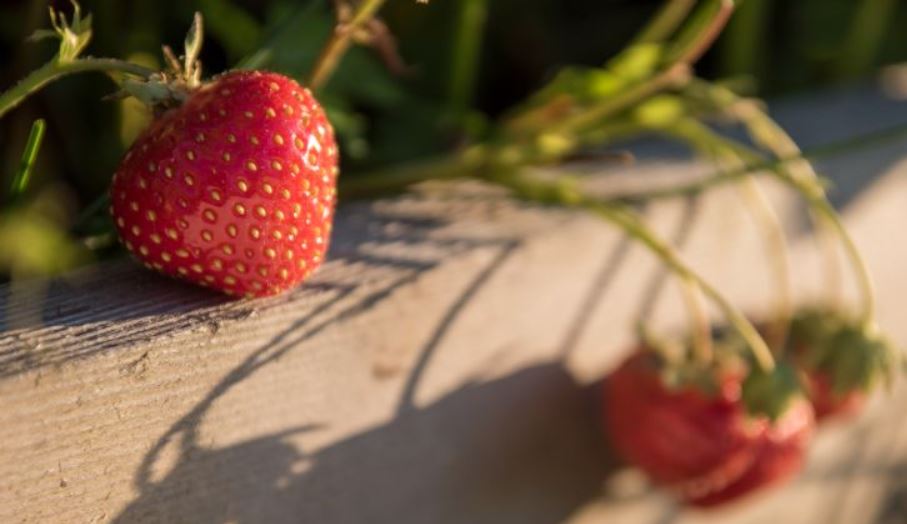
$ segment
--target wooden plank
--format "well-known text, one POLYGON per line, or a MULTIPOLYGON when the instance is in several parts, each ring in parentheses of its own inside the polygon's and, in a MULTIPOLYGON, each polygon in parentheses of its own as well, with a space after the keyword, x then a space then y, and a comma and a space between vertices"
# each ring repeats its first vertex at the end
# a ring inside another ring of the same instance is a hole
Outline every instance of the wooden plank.
MULTIPOLYGON (((632 328, 658 264, 603 223, 585 215, 516 204, 477 184, 432 185, 415 194, 341 208, 329 261, 309 284, 281 298, 236 302, 153 275, 125 260, 78 272, 56 281, 0 287, 0 522, 742 522, 895 522, 902 515, 907 433, 898 414, 906 393, 878 404, 856 426, 831 428, 820 436, 807 470, 793 486, 713 516, 681 511, 630 472, 618 471, 602 445, 595 408, 596 382, 633 344, 632 328)), ((879 282, 880 320, 900 343, 907 341, 900 313, 907 286, 907 250, 893 242, 907 214, 907 151, 891 145, 828 162, 826 167, 835 178, 860 177, 840 202, 879 282)), ((721 190, 700 202, 685 255, 749 312, 765 311, 772 297, 757 233, 733 190, 721 190)), ((790 102, 781 117, 797 125, 808 117, 815 128, 795 131, 825 134, 837 118, 862 131, 907 117, 907 110, 871 90, 790 102)), ((790 230, 798 293, 804 300, 820 291, 819 267, 796 200, 771 184, 765 184, 790 230)), ((639 179, 702 173, 704 168, 667 157, 616 175, 612 169, 599 174, 611 188, 639 179)), ((661 330, 683 326, 682 304, 670 285, 649 316, 661 330)), ((649 223, 666 234, 675 233, 685 213, 684 202, 663 202, 645 209, 649 223)))

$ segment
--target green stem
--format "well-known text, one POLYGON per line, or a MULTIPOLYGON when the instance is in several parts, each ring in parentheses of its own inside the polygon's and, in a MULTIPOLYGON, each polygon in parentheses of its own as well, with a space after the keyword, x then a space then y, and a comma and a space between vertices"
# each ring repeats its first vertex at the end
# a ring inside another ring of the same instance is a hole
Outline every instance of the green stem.
POLYGON ((703 5, 677 38, 675 47, 668 55, 668 62, 678 64, 682 63, 690 65, 695 64, 711 46, 721 33, 728 21, 735 8, 734 0, 713 0, 703 5))
MULTIPOLYGON (((822 218, 824 226, 832 229, 841 242, 855 272, 862 296, 861 320, 867 325, 873 321, 875 314, 875 296, 873 284, 867 267, 852 238, 842 223, 840 217, 828 200, 822 187, 818 182, 819 178, 808 161, 802 160, 791 164, 786 164, 776 172, 780 174, 787 173, 788 182, 810 203, 810 208, 822 218)), ((753 140, 758 144, 772 152, 775 156, 800 155, 801 151, 791 137, 754 103, 734 103, 732 114, 738 117, 747 128, 753 140)), ((723 94, 733 101, 733 94, 716 86, 718 94, 723 94)))
MULTIPOLYGON (((790 163, 810 159, 826 158, 905 138, 907 134, 907 125, 901 125, 856 137, 833 142, 805 150, 799 154, 773 159, 760 159, 756 161, 746 161, 739 169, 721 170, 693 181, 667 187, 634 192, 613 197, 610 201, 628 204, 638 202, 696 195, 718 186, 739 181, 748 176, 762 172, 778 170, 790 163)), ((429 160, 388 167, 375 171, 341 177, 340 190, 346 198, 357 198, 404 189, 408 185, 433 179, 446 179, 470 176, 470 171, 481 169, 489 157, 491 151, 482 146, 477 146, 468 152, 455 156, 444 156, 429 160)), ((598 128, 590 134, 584 144, 599 143, 603 140, 650 130, 634 123, 614 127, 613 133, 601 134, 598 128)))
POLYGON ((673 34, 696 4, 696 0, 668 0, 659 11, 648 23, 635 39, 635 43, 656 43, 664 41, 673 34))
POLYGON ((353 34, 372 19, 372 18, 383 5, 386 0, 362 0, 349 22, 340 23, 335 29, 320 55, 310 76, 309 85, 312 89, 318 89, 328 80, 338 65, 340 60, 351 45, 353 34))
POLYGON ((19 169, 13 180, 10 190, 10 201, 14 201, 25 191, 44 135, 45 123, 43 119, 37 119, 33 124, 26 143, 21 160, 19 169))
POLYGON ((708 313, 703 300, 703 291, 696 281, 688 279, 680 279, 681 287, 692 327, 694 357, 701 364, 706 365, 713 361, 714 355, 711 333, 711 326, 708 313))
POLYGON ((696 18, 677 39, 664 66, 651 76, 626 88, 621 92, 593 103, 553 124, 545 115, 550 110, 550 106, 534 107, 524 114, 515 116, 511 120, 525 122, 519 127, 528 127, 535 132, 536 137, 545 135, 569 138, 588 130, 598 124, 603 120, 664 90, 682 86, 691 78, 691 66, 709 47, 725 25, 734 7, 733 0, 714 0, 708 5, 703 7, 697 14, 696 18), (526 121, 543 125, 526 126, 526 121))
MULTIPOLYGON (((729 89, 693 79, 689 86, 689 93, 716 107, 721 113, 728 113, 737 118, 746 126, 753 140, 778 157, 803 155, 798 146, 778 125, 774 123, 755 102, 740 98, 729 89)), ((835 227, 816 212, 815 208, 810 207, 810 214, 816 227, 819 246, 825 266, 825 288, 826 298, 831 304, 838 305, 841 300, 841 268, 835 239, 839 236, 835 227)), ((819 182, 819 178, 810 163, 804 160, 789 162, 777 169, 787 170, 791 175, 814 187, 811 193, 824 199, 824 190, 819 182)))
POLYGON ((690 80, 690 68, 712 44, 726 24, 734 8, 734 0, 714 0, 715 6, 704 6, 700 17, 701 23, 692 24, 678 40, 679 42, 671 54, 667 64, 658 74, 630 88, 619 95, 594 104, 575 116, 567 118, 559 124, 554 126, 551 132, 563 135, 582 132, 600 121, 624 108, 639 102, 665 89, 682 85, 690 80))
MULTIPOLYGON (((754 174, 744 176, 739 189, 761 233, 769 255, 769 265, 773 274, 773 279, 777 286, 777 308, 775 321, 770 324, 769 337, 770 347, 780 349, 784 347, 793 308, 787 249, 784 231, 776 214, 755 179, 754 174)), ((716 162, 723 162, 739 168, 746 165, 745 159, 734 149, 722 147, 708 128, 693 119, 679 121, 668 131, 681 139, 703 155, 713 157, 716 162)))
POLYGON ((146 78, 155 73, 155 71, 133 63, 115 59, 86 57, 62 63, 54 60, 31 73, 16 85, 0 95, 0 118, 17 106, 26 98, 48 84, 64 76, 77 73, 93 71, 100 72, 120 72, 146 78))
POLYGON ((663 241, 638 218, 635 213, 623 205, 594 199, 578 191, 567 188, 561 183, 544 181, 511 174, 507 176, 493 176, 488 178, 489 181, 512 190, 518 197, 530 200, 584 209, 595 214, 619 227, 629 235, 646 247, 670 269, 681 280, 694 283, 722 312, 726 318, 752 350, 755 361, 761 370, 768 372, 775 368, 775 362, 770 350, 753 325, 729 302, 712 286, 682 261, 670 245, 663 241))
POLYGON ((599 123, 603 120, 656 94, 667 88, 679 86, 689 79, 688 68, 682 64, 670 68, 650 79, 632 86, 622 93, 594 104, 579 113, 560 122, 541 132, 541 134, 564 135, 578 134, 599 123))
POLYGON ((481 169, 486 160, 485 150, 480 147, 475 147, 455 156, 438 158, 351 176, 339 178, 338 190, 340 197, 346 200, 373 196, 380 193, 385 193, 400 190, 412 184, 429 180, 441 180, 465 177, 475 175, 475 171, 481 169))
POLYGON ((765 194, 753 177, 747 177, 744 181, 741 190, 755 219, 762 234, 777 290, 775 319, 769 326, 770 331, 767 336, 770 346, 781 352, 785 348, 794 308, 793 303, 791 280, 788 259, 789 259, 784 230, 777 215, 768 200, 765 194))
POLYGON ((746 162, 744 166, 738 169, 719 171, 687 183, 625 195, 620 200, 629 203, 650 200, 696 195, 714 187, 735 182, 751 174, 780 169, 791 163, 810 159, 815 160, 827 158, 896 140, 904 139, 907 134, 907 125, 898 125, 887 129, 829 143, 804 150, 800 154, 788 155, 773 159, 761 159, 756 162, 746 162))
POLYGON ((847 230, 833 206, 826 199, 815 199, 812 204, 828 222, 833 228, 842 244, 856 274, 857 282, 861 291, 863 303, 860 320, 863 325, 867 327, 873 325, 875 317, 875 294, 873 282, 867 266, 852 237, 847 230))
MULTIPOLYGON (((863 324, 868 325, 872 323, 875 315, 874 287, 867 267, 854 242, 841 221, 839 216, 825 196, 824 192, 814 179, 797 175, 785 164, 780 168, 769 172, 800 193, 811 209, 831 227, 841 242, 851 262, 862 296, 861 319, 863 324)), ((760 161, 761 158, 744 145, 732 140, 715 134, 713 139, 728 148, 737 151, 747 162, 760 161)), ((763 143, 758 137, 754 136, 756 142, 763 143)))
POLYGON ((617 225, 645 245, 660 259, 682 278, 695 282, 703 292, 722 312, 730 324, 735 328, 751 349, 758 366, 767 373, 774 368, 775 362, 770 350, 753 325, 729 302, 712 286, 686 265, 669 246, 663 243, 637 218, 630 212, 618 207, 596 203, 588 203, 584 206, 617 225))

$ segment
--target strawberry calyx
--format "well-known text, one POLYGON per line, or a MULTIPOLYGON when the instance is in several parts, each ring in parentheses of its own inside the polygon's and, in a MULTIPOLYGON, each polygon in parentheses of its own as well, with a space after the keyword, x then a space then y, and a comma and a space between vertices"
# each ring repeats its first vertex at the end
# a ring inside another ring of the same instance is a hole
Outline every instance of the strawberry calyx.
POLYGON ((696 359, 691 342, 679 343, 657 338, 648 333, 644 333, 645 346, 655 355, 659 375, 666 388, 670 390, 692 388, 709 397, 714 397, 726 386, 728 377, 736 377, 740 383, 740 395, 747 414, 752 418, 765 417, 773 423, 782 418, 793 405, 807 398, 794 366, 781 362, 770 371, 764 371, 754 363, 745 343, 734 331, 723 326, 717 326, 712 332, 714 356, 711 362, 705 363, 696 359))
POLYGON ((122 90, 117 96, 133 96, 152 109, 157 115, 169 109, 182 105, 194 91, 201 87, 202 66, 198 59, 203 41, 203 20, 201 14, 196 12, 184 43, 184 54, 178 58, 169 46, 162 46, 163 55, 168 66, 166 70, 155 73, 144 79, 125 79, 121 84, 122 90))
POLYGON ((741 399, 749 415, 755 417, 764 416, 773 422, 780 420, 796 402, 801 402, 805 400, 805 395, 795 368, 786 363, 779 363, 772 371, 765 372, 757 368, 752 368, 742 383, 741 394, 741 399))
POLYGON ((651 355, 649 360, 664 387, 669 391, 694 390, 709 398, 714 398, 725 393, 729 377, 742 377, 746 374, 747 364, 742 355, 746 353, 744 343, 735 337, 715 336, 712 341, 713 349, 712 359, 705 362, 697 356, 692 337, 680 340, 659 337, 646 330, 640 330, 642 342, 640 351, 651 355))
POLYGON ((844 313, 827 309, 808 309, 801 312, 793 319, 789 341, 791 352, 799 366, 811 374, 823 377, 827 381, 833 394, 842 398, 852 392, 871 392, 881 383, 889 385, 893 379, 900 359, 899 354, 889 340, 885 338, 875 325, 861 322, 844 313))
POLYGON ((690 388, 697 390, 710 398, 720 393, 720 364, 716 358, 707 364, 695 358, 690 342, 660 337, 640 325, 639 334, 641 341, 640 352, 650 356, 648 361, 664 386, 667 390, 674 391, 690 388))

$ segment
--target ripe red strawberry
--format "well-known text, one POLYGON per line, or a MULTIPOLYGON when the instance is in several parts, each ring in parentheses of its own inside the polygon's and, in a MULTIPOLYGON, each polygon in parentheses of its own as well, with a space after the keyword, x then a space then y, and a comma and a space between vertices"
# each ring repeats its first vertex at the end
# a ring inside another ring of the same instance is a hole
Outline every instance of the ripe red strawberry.
POLYGON ((801 398, 788 408, 780 419, 769 425, 756 442, 752 465, 736 480, 723 488, 703 493, 687 492, 686 503, 700 507, 713 507, 734 501, 750 493, 784 481, 801 469, 814 429, 814 416, 808 401, 801 398))
POLYGON ((831 417, 853 417, 860 413, 867 399, 866 391, 856 389, 840 393, 836 392, 831 378, 827 374, 817 370, 810 370, 805 375, 808 394, 814 408, 817 420, 826 420, 831 417))
POLYGON ((762 427, 743 425, 743 413, 739 403, 739 380, 727 380, 713 399, 698 389, 690 387, 671 391, 662 383, 657 356, 649 351, 638 351, 609 376, 605 383, 605 416, 612 444, 622 456, 645 471, 656 483, 672 487, 696 479, 711 486, 727 483, 736 478, 751 464, 752 458, 749 443, 761 432, 762 427))
POLYGON ((183 104, 160 114, 126 154, 115 175, 111 189, 112 212, 121 240, 147 267, 234 295, 259 296, 279 293, 298 284, 320 265, 327 250, 335 201, 338 154, 332 128, 311 92, 285 76, 272 73, 239 71, 227 73, 191 91, 183 104))
POLYGON ((609 376, 605 383, 604 398, 605 419, 611 442, 618 453, 645 472, 655 483, 672 490, 688 504, 711 505, 729 501, 759 488, 775 483, 799 469, 810 436, 813 422, 811 408, 802 398, 794 403, 774 422, 765 416, 749 414, 742 398, 743 385, 742 374, 724 372, 716 380, 717 386, 712 394, 692 383, 669 388, 662 378, 663 363, 655 353, 644 349, 634 354, 609 376))

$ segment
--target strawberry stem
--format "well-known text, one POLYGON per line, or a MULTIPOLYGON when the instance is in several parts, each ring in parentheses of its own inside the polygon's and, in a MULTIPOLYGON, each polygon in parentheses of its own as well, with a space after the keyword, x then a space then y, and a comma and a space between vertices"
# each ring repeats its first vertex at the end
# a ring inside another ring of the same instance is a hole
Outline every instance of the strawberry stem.
POLYGON ((583 137, 602 125, 604 120, 666 90, 682 87, 690 81, 692 66, 712 44, 726 24, 734 8, 733 0, 712 0, 703 4, 670 47, 667 58, 652 75, 633 83, 619 93, 580 107, 571 107, 571 113, 566 116, 559 115, 560 111, 552 111, 552 104, 557 105, 563 101, 556 98, 549 104, 529 109, 511 119, 521 130, 528 130, 530 141, 520 150, 521 156, 536 161, 545 161, 561 158, 579 148, 583 143, 583 137), (547 148, 545 144, 558 144, 553 148, 547 148), (550 119, 551 114, 558 115, 555 120, 550 119))
MULTIPOLYGON (((874 288, 866 264, 836 211, 830 203, 816 173, 809 162, 802 158, 802 153, 788 134, 772 120, 754 103, 739 99, 736 95, 726 89, 701 82, 695 85, 707 90, 747 127, 750 135, 755 142, 773 153, 776 157, 801 156, 800 161, 780 163, 772 172, 801 194, 817 218, 817 223, 833 232, 841 243, 849 259, 862 295, 861 320, 864 325, 872 324, 875 314, 874 288)), ((721 139, 728 145, 739 152, 749 161, 761 159, 743 145, 728 139, 721 139)))
POLYGON ((711 332, 711 325, 707 309, 704 304, 702 287, 695 280, 680 278, 681 288, 692 328, 694 358, 699 364, 706 365, 713 361, 714 355, 711 332))
MULTIPOLYGON (((753 173, 745 176, 739 187, 741 195, 748 204, 749 209, 760 229, 769 251, 769 260, 777 290, 777 312, 769 334, 770 347, 780 349, 784 347, 788 329, 793 313, 793 303, 789 270, 787 248, 784 231, 776 214, 755 179, 753 173)), ((702 154, 713 157, 718 161, 723 161, 734 168, 741 168, 747 164, 736 149, 725 146, 709 128, 692 119, 682 119, 662 131, 687 143, 702 154)))
POLYGON ((785 233, 778 216, 768 200, 764 192, 753 176, 746 178, 742 185, 741 190, 755 219, 759 224, 768 255, 778 295, 776 299, 776 309, 774 321, 769 324, 769 331, 766 337, 770 346, 780 353, 785 348, 794 311, 788 251, 785 233))
POLYGON ((735 0, 713 0, 703 4, 699 11, 693 16, 693 20, 685 27, 677 38, 678 44, 669 59, 676 63, 692 64, 698 61, 712 45, 727 24, 735 8, 735 0))
POLYGON ((647 24, 638 35, 634 41, 635 44, 654 43, 662 42, 673 34, 680 25, 686 18, 696 3, 696 0, 669 0, 647 24))
POLYGON ((454 156, 431 159, 353 176, 341 176, 338 182, 338 193, 342 199, 352 199, 370 197, 379 194, 396 192, 417 183, 432 180, 446 180, 474 176, 480 178, 480 171, 485 169, 488 156, 487 149, 481 146, 475 146, 454 156))
POLYGON ((118 72, 146 78, 152 75, 155 71, 130 62, 115 59, 87 57, 66 62, 50 61, 40 68, 34 71, 17 84, 5 92, 0 97, 0 118, 23 102, 27 97, 35 93, 48 84, 67 75, 84 72, 118 72))
POLYGON ((529 201, 558 204, 563 206, 584 209, 595 214, 619 227, 629 235, 646 247, 670 269, 681 281, 694 284, 720 309, 730 323, 751 349, 756 363, 761 370, 768 372, 774 369, 775 361, 770 350, 753 325, 728 301, 717 290, 690 268, 670 246, 649 229, 635 213, 625 205, 595 199, 561 182, 548 182, 511 173, 499 173, 488 177, 489 181, 509 189, 518 197, 529 201))
POLYGON ((322 51, 309 78, 308 84, 311 89, 316 90, 323 86, 330 77, 338 65, 342 57, 351 45, 353 37, 357 31, 367 24, 384 4, 386 0, 364 0, 359 5, 349 21, 340 20, 322 51))
MULTIPOLYGON (((723 112, 728 112, 736 117, 750 129, 750 133, 755 141, 773 153, 776 157, 793 156, 801 156, 801 152, 794 142, 763 113, 761 118, 756 113, 762 113, 753 101, 744 100, 728 89, 718 86, 714 86, 702 81, 694 80, 690 85, 691 94, 700 96, 723 112), (784 136, 774 136, 778 130, 784 136)), ((828 302, 837 305, 841 300, 841 270, 837 248, 837 233, 827 220, 817 214, 816 210, 810 206, 809 213, 817 229, 817 239, 825 265, 825 292, 828 302)), ((789 169, 791 173, 808 180, 820 180, 808 162, 802 158, 791 162, 782 168, 789 169)))
MULTIPOLYGON (((748 161, 738 169, 720 170, 692 181, 680 183, 675 185, 640 191, 625 195, 620 200, 629 203, 695 195, 724 184, 733 183, 751 174, 781 169, 788 164, 805 160, 831 157, 848 152, 857 151, 870 145, 874 146, 894 140, 903 139, 907 134, 907 125, 897 125, 888 129, 834 142, 804 150, 800 153, 771 159, 760 158, 748 161)), ((824 183, 820 177, 819 184, 824 183)))

